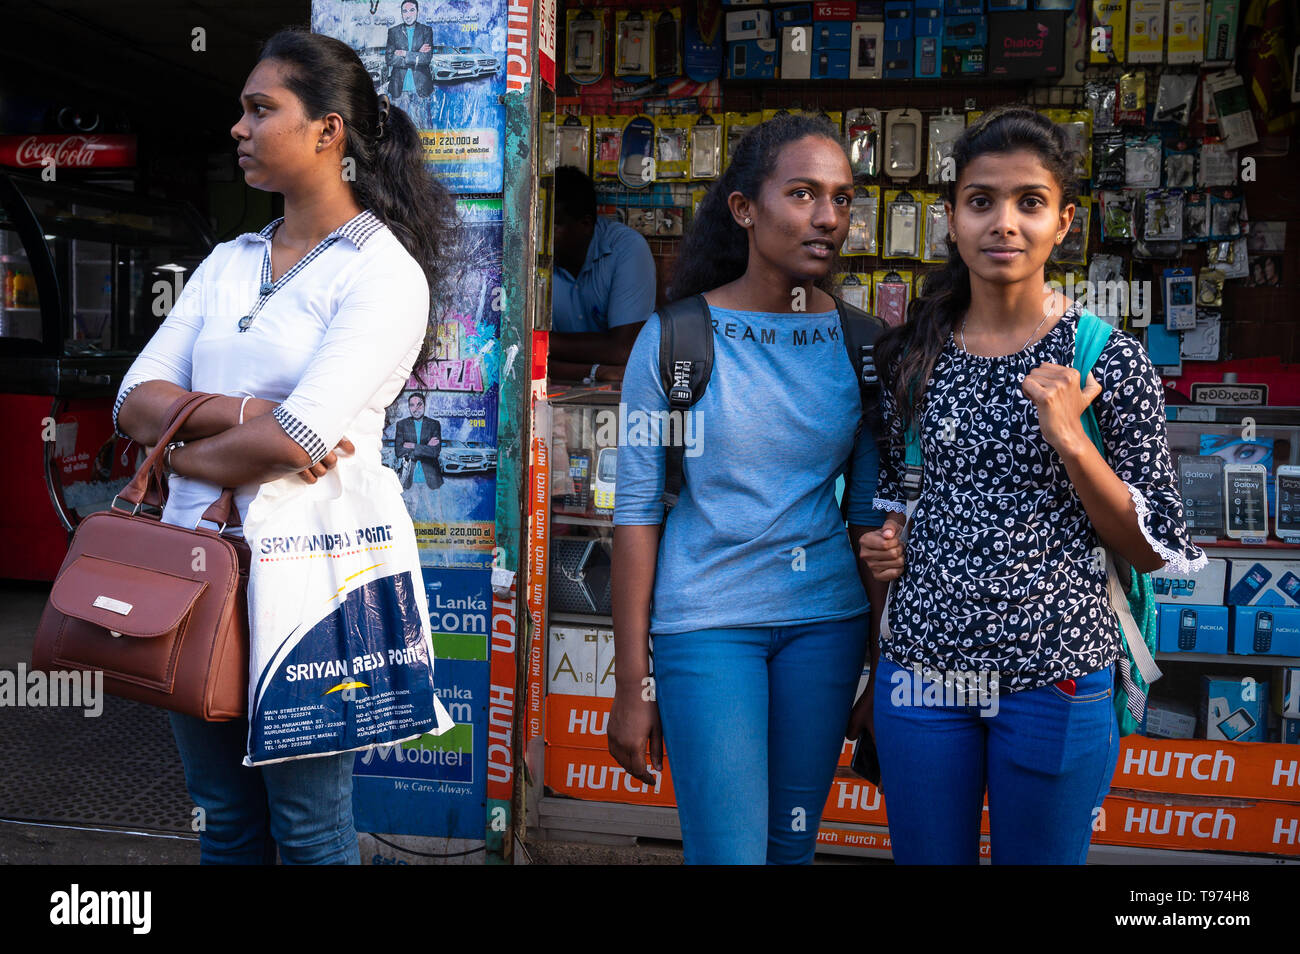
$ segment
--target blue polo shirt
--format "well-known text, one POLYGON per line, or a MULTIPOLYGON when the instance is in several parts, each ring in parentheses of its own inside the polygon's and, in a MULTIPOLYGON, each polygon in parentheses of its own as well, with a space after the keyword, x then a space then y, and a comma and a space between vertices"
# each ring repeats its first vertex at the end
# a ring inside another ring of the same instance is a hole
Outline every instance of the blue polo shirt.
POLYGON ((564 333, 605 332, 622 325, 645 321, 654 310, 656 298, 656 274, 654 260, 646 241, 636 230, 606 218, 597 217, 594 231, 582 269, 576 277, 560 266, 555 267, 552 293, 553 313, 553 330, 564 333))

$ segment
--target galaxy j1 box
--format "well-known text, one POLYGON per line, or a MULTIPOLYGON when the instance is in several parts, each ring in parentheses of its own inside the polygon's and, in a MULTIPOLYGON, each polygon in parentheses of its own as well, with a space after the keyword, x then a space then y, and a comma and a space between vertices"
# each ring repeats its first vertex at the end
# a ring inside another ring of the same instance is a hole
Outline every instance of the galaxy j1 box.
POLYGON ((1261 742, 1266 740, 1268 712, 1266 701, 1268 697, 1268 683, 1256 683, 1253 679, 1219 675, 1202 676, 1202 688, 1199 706, 1200 721, 1205 730, 1205 739, 1247 742, 1261 742))
POLYGON ((1064 39, 1066 14, 1062 12, 1040 11, 989 13, 988 18, 989 44, 987 72, 989 76, 1007 79, 1061 77, 1064 69, 1064 39))
POLYGON ((1222 559, 1209 559, 1205 567, 1195 572, 1183 573, 1168 569, 1152 572, 1151 579, 1154 597, 1157 603, 1177 604, 1182 603, 1192 603, 1206 605, 1224 605, 1229 568, 1229 561, 1222 559))
POLYGON ((1161 653, 1186 652, 1224 654, 1228 652, 1229 640, 1229 609, 1223 606, 1185 604, 1181 605, 1161 605, 1157 607, 1159 628, 1158 649, 1161 653))
POLYGON ((1275 608, 1258 606, 1238 606, 1233 608, 1232 653, 1244 655, 1274 655, 1293 656, 1300 655, 1300 609, 1275 608))

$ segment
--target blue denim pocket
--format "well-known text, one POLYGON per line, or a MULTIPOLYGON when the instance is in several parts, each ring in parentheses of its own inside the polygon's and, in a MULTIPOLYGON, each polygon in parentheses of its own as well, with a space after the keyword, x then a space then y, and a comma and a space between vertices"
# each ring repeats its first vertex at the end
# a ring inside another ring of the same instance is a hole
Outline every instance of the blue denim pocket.
POLYGON ((1080 676, 1074 677, 1075 693, 1071 695, 1053 684, 1048 687, 1056 697, 1073 704, 1081 704, 1110 698, 1113 690, 1113 671, 1111 667, 1080 676))

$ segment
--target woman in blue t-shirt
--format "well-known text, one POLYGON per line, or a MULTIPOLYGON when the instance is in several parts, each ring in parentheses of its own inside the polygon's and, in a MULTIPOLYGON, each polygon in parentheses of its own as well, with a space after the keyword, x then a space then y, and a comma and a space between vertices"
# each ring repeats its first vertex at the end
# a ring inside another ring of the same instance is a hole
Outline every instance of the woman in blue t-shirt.
MULTIPOLYGON (((659 784, 646 765, 647 750, 659 770, 666 742, 688 863, 809 863, 867 646, 869 604, 854 556, 856 539, 881 522, 872 509, 878 459, 873 432, 860 426, 861 400, 830 290, 836 254, 847 234, 854 185, 848 159, 831 124, 809 116, 781 116, 756 127, 736 145, 726 172, 705 197, 681 251, 671 294, 675 300, 703 293, 713 319, 714 363, 709 384, 683 427, 684 479, 679 501, 664 521, 665 433, 620 446, 613 563, 617 687, 608 732, 609 750, 628 772, 650 785, 659 784), (848 533, 836 501, 836 482, 850 460, 848 533), (654 634, 653 678, 648 642, 654 634)), ((659 374, 660 319, 652 314, 636 341, 623 382, 624 413, 641 417, 670 407, 659 374)))

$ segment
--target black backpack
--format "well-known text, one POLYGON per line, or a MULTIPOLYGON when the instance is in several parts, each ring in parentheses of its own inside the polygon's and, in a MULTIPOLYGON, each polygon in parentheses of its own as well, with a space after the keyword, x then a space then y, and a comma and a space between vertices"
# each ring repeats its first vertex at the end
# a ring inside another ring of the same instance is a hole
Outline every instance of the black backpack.
MULTIPOLYGON (((669 401, 671 415, 684 418, 685 412, 702 398, 710 379, 714 357, 712 315, 702 294, 670 303, 658 311, 661 330, 659 361, 661 380, 669 401)), ((858 425, 859 435, 865 422, 875 429, 879 412, 879 383, 874 360, 874 344, 886 328, 881 320, 836 298, 843 340, 858 380, 862 410, 858 425)), ((684 476, 684 441, 669 441, 665 449, 666 465, 663 501, 668 511, 677 503, 684 476)))

